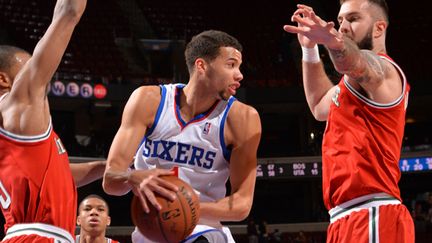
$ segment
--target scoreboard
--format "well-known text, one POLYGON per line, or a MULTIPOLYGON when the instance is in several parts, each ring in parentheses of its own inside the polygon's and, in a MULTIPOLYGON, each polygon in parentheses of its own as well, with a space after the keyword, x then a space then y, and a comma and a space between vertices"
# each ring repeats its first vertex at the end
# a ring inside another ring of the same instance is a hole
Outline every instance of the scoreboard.
POLYGON ((322 168, 322 162, 296 162, 292 163, 284 163, 280 164, 278 163, 258 164, 257 169, 257 177, 266 178, 273 177, 280 178, 311 177, 321 177, 322 173, 321 166, 322 168))
POLYGON ((404 158, 400 160, 399 165, 402 172, 408 172, 427 171, 432 171, 432 157, 415 157, 413 158, 404 158))
MULTIPOLYGON (((315 157, 282 158, 268 159, 260 159, 257 168, 257 179, 282 178, 307 178, 322 177, 322 166, 321 157, 315 157)), ((408 172, 432 171, 432 156, 420 156, 418 157, 410 157, 402 158, 399 162, 400 169, 403 173, 408 172)))

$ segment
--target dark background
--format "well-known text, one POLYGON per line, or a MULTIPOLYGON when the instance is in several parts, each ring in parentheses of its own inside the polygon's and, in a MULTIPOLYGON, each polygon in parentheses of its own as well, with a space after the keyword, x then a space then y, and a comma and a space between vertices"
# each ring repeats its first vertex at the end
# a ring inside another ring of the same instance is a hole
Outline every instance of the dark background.
MULTIPOLYGON (((113 137, 117 131, 125 102, 133 89, 141 85, 175 82, 187 82, 188 77, 183 58, 183 48, 193 35, 208 29, 217 29, 225 31, 238 38, 244 47, 242 71, 245 77, 237 98, 257 108, 262 119, 263 133, 258 153, 258 157, 320 156, 320 145, 325 123, 314 121, 306 104, 302 86, 300 64, 301 52, 295 36, 284 32, 282 26, 288 23, 297 3, 310 4, 323 19, 335 21, 339 8, 339 1, 229 1, 163 0, 155 1, 133 0, 90 0, 85 13, 76 30, 54 80, 82 82, 106 85, 109 89, 109 97, 101 100, 50 96, 52 115, 55 129, 62 139, 71 156, 92 157, 106 157, 113 137), (157 42, 160 50, 152 50, 150 39, 165 40, 157 42), (77 140, 77 134, 87 139, 87 143, 77 140)), ((390 18, 387 41, 387 52, 403 68, 411 86, 411 91, 403 149, 403 153, 421 152, 431 154, 432 118, 431 114, 432 92, 430 64, 431 48, 431 16, 425 0, 414 2, 389 0, 390 18)), ((321 193, 321 178, 257 180, 252 216, 258 220, 266 219, 269 223, 286 223, 327 221, 327 215, 322 204, 321 193)), ((48 26, 51 18, 54 1, 34 0, 0 0, 0 43, 16 45, 31 51, 48 26)), ((405 204, 411 209, 416 202, 423 201, 426 193, 431 191, 431 173, 404 173, 400 184, 405 204)), ((79 189, 79 200, 91 193, 97 193, 107 199, 111 207, 112 225, 131 225, 129 214, 130 194, 123 197, 106 196, 98 181, 79 189)), ((321 48, 321 54, 329 74, 336 82, 339 78, 328 61, 327 52, 321 48)))

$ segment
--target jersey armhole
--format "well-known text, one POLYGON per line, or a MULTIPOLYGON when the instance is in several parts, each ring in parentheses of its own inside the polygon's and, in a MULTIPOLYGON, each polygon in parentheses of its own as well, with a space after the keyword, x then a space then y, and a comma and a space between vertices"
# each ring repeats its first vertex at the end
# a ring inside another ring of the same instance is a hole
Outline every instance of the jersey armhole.
POLYGON ((227 106, 224 112, 223 116, 221 120, 219 133, 220 143, 223 153, 225 160, 229 162, 230 161, 231 151, 232 150, 228 149, 225 143, 224 134, 224 130, 227 117, 227 116, 232 105, 235 100, 236 102, 236 98, 232 97, 228 100, 227 106))
POLYGON ((162 85, 160 85, 161 91, 161 98, 156 114, 154 121, 152 125, 149 129, 147 133, 146 132, 146 136, 150 136, 153 132, 157 125, 164 107, 165 99, 166 99, 166 95, 167 91, 166 92, 166 87, 162 85))

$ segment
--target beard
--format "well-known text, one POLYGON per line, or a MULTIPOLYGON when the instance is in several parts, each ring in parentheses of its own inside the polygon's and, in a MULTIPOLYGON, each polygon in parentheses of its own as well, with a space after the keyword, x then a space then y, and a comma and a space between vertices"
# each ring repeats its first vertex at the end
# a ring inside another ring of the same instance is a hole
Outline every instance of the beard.
POLYGON ((361 40, 357 42, 357 44, 360 50, 361 49, 372 50, 373 48, 372 34, 373 28, 371 27, 368 31, 364 38, 361 40))

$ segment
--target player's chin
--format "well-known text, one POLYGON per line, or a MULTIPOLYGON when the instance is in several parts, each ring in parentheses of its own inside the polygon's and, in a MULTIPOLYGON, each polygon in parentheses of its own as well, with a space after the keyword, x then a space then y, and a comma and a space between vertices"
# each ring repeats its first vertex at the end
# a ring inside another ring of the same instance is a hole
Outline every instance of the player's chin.
POLYGON ((101 223, 100 225, 100 222, 89 222, 89 226, 92 228, 95 228, 100 227, 101 223))
POLYGON ((223 100, 227 101, 232 95, 235 95, 235 91, 234 94, 231 94, 231 92, 220 92, 219 95, 219 97, 223 100))

